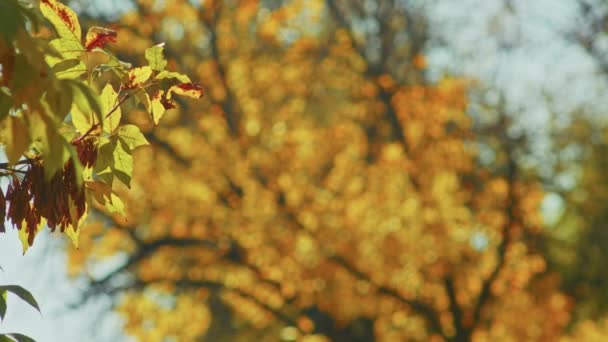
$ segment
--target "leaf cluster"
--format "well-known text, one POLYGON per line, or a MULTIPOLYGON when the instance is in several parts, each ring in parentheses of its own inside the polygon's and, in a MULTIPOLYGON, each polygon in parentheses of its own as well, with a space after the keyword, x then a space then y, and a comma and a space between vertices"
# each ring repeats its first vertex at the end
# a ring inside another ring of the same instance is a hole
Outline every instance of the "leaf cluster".
MULTIPOLYGON (((149 143, 138 126, 126 122, 122 109, 128 101, 133 102, 129 108, 139 105, 150 115, 150 120, 158 124, 166 110, 176 107, 174 95, 200 98, 203 94, 202 88, 194 83, 185 75, 165 70, 167 62, 163 54, 163 44, 146 49, 145 55, 148 65, 135 68, 122 61, 105 48, 107 44, 118 41, 118 32, 107 28, 92 26, 83 37, 80 23, 74 11, 57 0, 41 0, 38 9, 16 0, 8 0, 0 4, 0 113, 0 141, 8 162, 0 164, 0 176, 8 177, 10 185, 5 193, 0 189, 0 218, 9 220, 20 232, 25 250, 32 245, 35 235, 46 223, 53 231, 57 227, 68 234, 77 246, 78 225, 84 219, 89 201, 95 201, 104 206, 111 212, 121 212, 123 207, 119 197, 111 190, 115 179, 129 187, 133 170, 133 150, 149 143), (52 31, 43 27, 44 20, 50 24, 52 31)), ((2 225, 0 232, 6 231, 2 225)))

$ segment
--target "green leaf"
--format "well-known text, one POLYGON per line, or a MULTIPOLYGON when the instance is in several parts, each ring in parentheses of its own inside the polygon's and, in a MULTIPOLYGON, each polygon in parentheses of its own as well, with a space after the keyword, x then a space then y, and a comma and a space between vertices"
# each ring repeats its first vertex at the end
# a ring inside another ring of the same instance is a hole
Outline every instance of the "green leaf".
POLYGON ((140 130, 137 126, 130 124, 122 126, 118 128, 118 136, 128 147, 131 151, 140 146, 148 145, 149 143, 140 130))
POLYGON ((71 110, 71 117, 74 127, 78 130, 80 134, 84 134, 86 132, 96 123, 95 119, 95 115, 92 113, 86 113, 80 110, 79 106, 74 105, 71 110))
POLYGON ((186 75, 175 72, 166 71, 162 71, 154 78, 159 80, 166 79, 176 79, 181 82, 184 83, 189 83, 191 82, 190 78, 186 75))
POLYGON ((120 107, 118 104, 118 95, 114 89, 111 84, 107 84, 102 91, 100 98, 102 112, 104 116, 103 125, 103 129, 105 132, 112 133, 115 131, 120 123, 122 115, 120 107))
POLYGON ((0 292, 5 291, 10 292, 16 295, 21 299, 33 307, 39 312, 41 312, 39 306, 37 302, 31 293, 22 287, 17 285, 2 285, 4 286, 0 286, 0 292))
POLYGON ((48 105, 47 109, 51 111, 53 116, 57 117, 59 121, 63 121, 65 117, 69 112, 72 105, 73 99, 73 92, 71 87, 65 82, 57 81, 50 84, 44 97, 44 102, 48 105))
POLYGON ((52 69, 58 79, 76 79, 83 75, 87 70, 86 65, 82 61, 74 59, 70 59, 68 60, 64 60, 54 65, 52 69))
POLYGON ((85 51, 80 41, 72 39, 66 38, 57 38, 49 42, 49 46, 55 54, 47 54, 45 57, 46 62, 52 67, 64 60, 75 59, 80 61, 82 53, 85 51))
POLYGON ((105 207, 110 213, 125 216, 125 206, 121 198, 114 193, 112 192, 111 194, 110 201, 107 202, 105 207))
POLYGON ((81 28, 77 17, 73 10, 66 6, 55 0, 40 0, 40 9, 44 17, 48 19, 50 23, 54 26, 59 36, 63 38, 72 38, 81 41, 81 28))
POLYGON ((137 91, 136 91, 134 95, 138 102, 143 104, 147 112, 151 114, 151 105, 150 98, 146 91, 142 89, 141 89, 137 91))
POLYGON ((26 24, 26 19, 22 12, 22 8, 17 1, 0 1, 0 38, 4 38, 5 42, 11 43, 15 37, 16 33, 20 30, 25 30, 26 24))
POLYGON ((116 146, 116 140, 111 140, 106 137, 100 137, 98 145, 97 161, 94 166, 94 170, 98 178, 111 187, 114 178, 113 167, 114 160, 113 155, 114 150, 116 146))
POLYGON ((159 91, 156 95, 152 97, 151 102, 151 113, 154 124, 157 125, 164 114, 166 110, 165 107, 162 102, 162 91, 159 91))
POLYGON ((145 57, 148 62, 148 64, 152 70, 157 71, 163 71, 167 65, 167 61, 163 55, 164 43, 157 45, 150 48, 146 49, 145 53, 145 57))
POLYGON ((118 141, 115 148, 113 153, 114 161, 114 173, 116 177, 128 187, 130 188, 130 182, 132 177, 133 167, 133 160, 132 156, 128 150, 128 148, 122 141, 118 141))
POLYGON ((1 88, 0 89, 0 120, 1 120, 8 115, 10 110, 13 106, 13 100, 11 96, 6 91, 1 88))
POLYGON ((133 89, 139 87, 143 84, 148 80, 149 80, 152 75, 152 69, 148 65, 143 67, 134 68, 129 71, 127 75, 126 88, 129 89, 133 89))
POLYGON ((102 110, 99 98, 90 88, 81 82, 75 81, 70 81, 74 91, 74 103, 82 112, 87 113, 92 113, 97 116, 98 122, 102 120, 102 110))
POLYGON ((44 166, 45 176, 48 181, 56 172, 62 168, 64 163, 69 157, 69 152, 65 149, 66 143, 65 138, 61 135, 52 119, 47 116, 37 112, 34 112, 27 116, 28 122, 29 133, 35 143, 34 146, 40 153, 44 160, 44 166))
POLYGON ((4 337, 11 338, 4 341, 15 342, 36 342, 35 340, 25 335, 18 333, 8 333, 6 334, 0 335, 0 342, 5 342, 1 339, 4 337))
POLYGON ((27 127, 22 118, 14 116, 9 116, 0 123, 0 143, 4 144, 5 152, 10 165, 16 163, 27 150, 30 143, 30 136, 27 127))
POLYGON ((7 302, 6 304, 7 296, 7 291, 5 290, 1 291, 0 292, 0 320, 1 322, 4 318, 6 314, 7 308, 7 302))

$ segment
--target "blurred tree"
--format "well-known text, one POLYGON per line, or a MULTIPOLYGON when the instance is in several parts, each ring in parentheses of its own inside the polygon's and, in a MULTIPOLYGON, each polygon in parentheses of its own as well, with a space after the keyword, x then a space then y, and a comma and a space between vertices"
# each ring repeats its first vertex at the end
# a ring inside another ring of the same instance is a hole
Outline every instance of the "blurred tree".
MULTIPOLYGON (((554 138, 558 163, 552 178, 547 185, 552 189, 553 219, 544 247, 546 252, 549 270, 560 274, 562 291, 574 300, 575 305, 569 326, 574 328, 574 336, 584 340, 600 340, 605 334, 605 321, 600 319, 605 316, 608 310, 608 297, 605 290, 608 280, 605 270, 608 265, 606 247, 607 240, 606 227, 608 209, 605 204, 608 194, 605 173, 608 166, 605 119, 590 114, 588 109, 582 113, 575 113, 565 129, 556 129, 554 138)), ((596 0, 578 0, 577 26, 566 33, 567 37, 584 51, 596 64, 598 76, 602 79, 608 79, 608 59, 604 42, 607 34, 608 8, 606 1, 596 0)))
POLYGON ((509 124, 502 114, 484 128, 488 133, 482 145, 493 154, 489 161, 480 157, 471 119, 465 114, 467 104, 466 83, 448 78, 436 84, 426 84, 424 74, 425 19, 415 2, 405 1, 258 0, 193 2, 184 0, 161 2, 142 0, 135 4, 137 10, 124 15, 117 30, 124 39, 117 43, 122 58, 135 61, 146 47, 166 40, 169 66, 197 77, 210 94, 202 104, 188 102, 164 115, 164 122, 156 128, 134 110, 127 119, 143 127, 153 149, 136 151, 134 177, 129 192, 117 190, 126 200, 126 219, 99 210, 100 221, 90 221, 81 234, 81 250, 70 250, 69 263, 74 274, 123 254, 126 262, 103 276, 90 278, 89 296, 96 293, 125 294, 117 298, 117 310, 126 317, 126 332, 144 341, 160 341, 172 337, 180 341, 296 340, 309 341, 490 340, 555 340, 569 319, 570 301, 558 291, 557 278, 545 271, 545 260, 528 237, 542 234, 538 207, 543 196, 540 184, 517 168, 516 156, 520 142, 506 134, 509 124))

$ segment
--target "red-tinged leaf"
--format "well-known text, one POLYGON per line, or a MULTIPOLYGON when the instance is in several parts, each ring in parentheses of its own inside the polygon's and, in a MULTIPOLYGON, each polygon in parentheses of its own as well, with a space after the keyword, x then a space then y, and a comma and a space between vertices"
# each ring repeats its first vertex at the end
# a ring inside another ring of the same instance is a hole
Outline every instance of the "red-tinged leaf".
POLYGON ((96 48, 103 48, 106 43, 112 42, 116 42, 117 38, 117 32, 113 30, 101 27, 93 26, 95 27, 91 27, 87 33, 85 41, 85 47, 87 51, 91 51, 96 48))
POLYGON ((203 88, 199 85, 194 83, 184 83, 171 87, 170 92, 180 95, 198 99, 202 97, 204 94, 203 88))
POLYGON ((160 100, 161 104, 163 105, 164 109, 172 109, 177 107, 177 103, 174 100, 163 97, 160 100))
POLYGON ((81 41, 81 28, 76 15, 70 8, 55 0, 40 0, 40 9, 42 13, 51 23, 55 28, 59 36, 63 38, 72 38, 81 41))
POLYGON ((152 75, 153 71, 148 65, 143 67, 134 68, 128 71, 127 78, 127 82, 126 89, 132 89, 136 88, 140 86, 144 83, 149 80, 152 75))

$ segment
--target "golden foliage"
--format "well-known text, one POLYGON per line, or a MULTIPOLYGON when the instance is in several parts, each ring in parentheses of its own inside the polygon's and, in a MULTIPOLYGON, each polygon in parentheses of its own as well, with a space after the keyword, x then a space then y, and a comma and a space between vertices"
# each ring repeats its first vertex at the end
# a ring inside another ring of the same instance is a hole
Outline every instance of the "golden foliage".
MULTIPOLYGON (((102 229, 96 222, 83 229, 83 245, 96 245, 70 254, 73 265, 126 251, 135 261, 116 271, 130 273, 137 281, 118 309, 127 318, 127 332, 141 340, 158 340, 165 335, 189 342, 223 319, 247 322, 239 332, 246 336, 249 327, 279 336, 282 327, 298 328, 284 332, 288 339, 306 336, 302 341, 334 339, 362 319, 371 320, 371 331, 378 341, 472 339, 476 341, 554 340, 568 322, 570 304, 552 278, 544 276, 545 261, 526 239, 541 228, 537 212, 543 195, 538 184, 518 178, 513 169, 501 173, 478 165, 471 120, 467 115, 466 83, 450 78, 431 85, 405 84, 387 73, 371 76, 364 58, 358 52, 348 30, 328 28, 323 1, 290 1, 272 12, 257 1, 241 1, 236 7, 208 2, 203 10, 182 0, 153 6, 141 0, 139 12, 127 14, 123 23, 129 27, 119 34, 134 38, 120 48, 125 55, 139 55, 141 48, 162 39, 170 40, 169 65, 190 73, 205 86, 208 96, 201 104, 190 103, 182 109, 170 110, 154 132, 153 148, 136 152, 132 188, 124 193, 127 222, 102 229), (217 308, 205 308, 201 290, 222 294, 222 301, 232 307, 232 314, 221 316, 217 308), (176 303, 169 309, 159 309, 159 304, 147 296, 148 291, 158 291, 176 303), (311 308, 330 317, 322 320, 311 308), (129 243, 115 237, 117 229, 129 243)), ((415 58, 416 69, 425 68, 423 56, 415 58)), ((504 159, 509 166, 511 157, 506 150, 504 159)))

